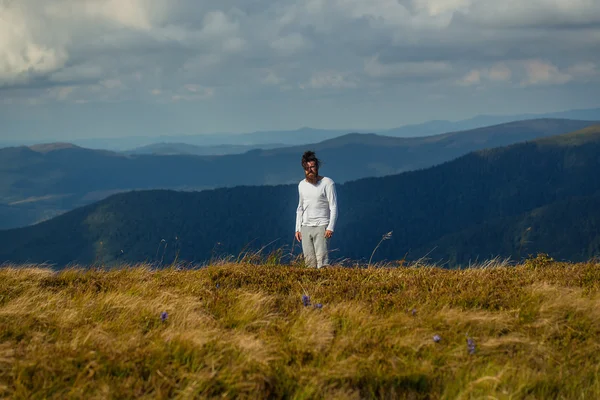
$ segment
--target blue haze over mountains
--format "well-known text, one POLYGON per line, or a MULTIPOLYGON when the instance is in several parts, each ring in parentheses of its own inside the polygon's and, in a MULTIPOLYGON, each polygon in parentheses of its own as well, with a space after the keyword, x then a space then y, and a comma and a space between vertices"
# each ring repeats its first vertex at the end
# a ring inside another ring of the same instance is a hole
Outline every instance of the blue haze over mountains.
POLYGON ((298 158, 308 148, 315 150, 324 161, 325 171, 339 183, 362 178, 384 176, 428 167, 448 161, 472 151, 574 131, 596 123, 592 121, 554 119, 538 119, 514 122, 470 130, 423 137, 402 138, 369 134, 349 134, 307 145, 299 145, 265 150, 257 149, 240 154, 216 156, 170 155, 129 155, 115 152, 82 148, 67 144, 41 145, 0 149, 0 228, 4 229, 32 224, 52 217, 64 212, 102 199, 114 193, 138 189, 161 189, 196 190, 243 185, 274 185, 298 182, 303 177, 298 158))
MULTIPOLYGON (((340 217, 333 243, 332 258, 365 261, 386 232, 393 232, 391 239, 381 245, 374 260, 415 260, 424 257, 445 266, 454 267, 497 256, 518 260, 542 251, 560 260, 583 261, 600 255, 600 125, 594 125, 578 131, 471 153, 433 167, 379 178, 369 178, 338 184, 340 217)), ((175 260, 203 263, 214 257, 233 255, 266 247, 266 252, 278 248, 294 253, 293 233, 297 193, 296 184, 264 186, 241 186, 196 192, 182 192, 167 190, 134 191, 115 195, 31 227, 0 231, 0 262, 49 262, 61 267, 71 263, 110 265, 137 262, 170 263, 175 260), (157 247, 166 242, 163 253, 157 261, 157 247)))
MULTIPOLYGON (((168 133, 157 136, 148 136, 137 134, 123 134, 119 137, 83 139, 71 139, 63 137, 56 137, 56 142, 69 142, 82 147, 136 153, 136 148, 159 143, 181 143, 199 146, 220 146, 225 145, 248 146, 254 148, 264 145, 270 148, 276 145, 293 145, 314 143, 340 136, 349 133, 377 133, 385 136, 404 137, 417 137, 471 129, 514 121, 543 118, 552 118, 586 120, 591 121, 600 120, 600 108, 594 108, 535 114, 505 115, 479 115, 472 118, 458 121, 435 120, 389 129, 354 130, 350 128, 333 130, 305 127, 294 130, 280 131, 263 131, 248 133, 221 133, 192 135, 188 134, 183 135, 168 133)), ((9 140, 0 140, 0 147, 37 144, 38 142, 30 140, 23 141, 11 139, 9 140)), ((7 126, 6 135, 19 135, 7 126)), ((211 154, 218 154, 223 152, 217 151, 211 154)))

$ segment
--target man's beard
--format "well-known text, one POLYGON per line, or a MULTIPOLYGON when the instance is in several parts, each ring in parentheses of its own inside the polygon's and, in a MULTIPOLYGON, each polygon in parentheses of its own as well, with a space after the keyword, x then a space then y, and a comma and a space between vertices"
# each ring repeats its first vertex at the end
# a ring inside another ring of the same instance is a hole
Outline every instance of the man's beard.
POLYGON ((306 175, 306 180, 310 183, 315 184, 317 183, 318 173, 319 172, 312 173, 312 172, 304 174, 306 175))

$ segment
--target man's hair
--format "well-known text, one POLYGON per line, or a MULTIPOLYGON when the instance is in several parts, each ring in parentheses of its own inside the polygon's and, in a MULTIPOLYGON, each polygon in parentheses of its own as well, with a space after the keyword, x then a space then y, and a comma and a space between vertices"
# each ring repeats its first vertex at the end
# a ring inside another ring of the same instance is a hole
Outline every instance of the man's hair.
POLYGON ((307 151, 303 154, 301 163, 304 169, 308 163, 314 161, 315 161, 318 170, 320 166, 320 161, 316 156, 314 151, 307 151))

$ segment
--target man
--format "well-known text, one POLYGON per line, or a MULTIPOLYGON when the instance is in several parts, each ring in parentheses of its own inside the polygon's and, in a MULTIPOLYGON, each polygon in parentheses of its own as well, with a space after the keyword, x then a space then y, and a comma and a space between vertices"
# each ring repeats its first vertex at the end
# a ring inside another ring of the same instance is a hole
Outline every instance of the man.
POLYGON ((333 236, 337 215, 337 198, 335 184, 332 179, 319 175, 320 162, 313 151, 307 151, 303 154, 301 162, 305 172, 305 179, 298 184, 299 200, 297 211, 295 239, 302 243, 302 249, 306 265, 313 268, 321 268, 329 265, 329 240, 333 236))

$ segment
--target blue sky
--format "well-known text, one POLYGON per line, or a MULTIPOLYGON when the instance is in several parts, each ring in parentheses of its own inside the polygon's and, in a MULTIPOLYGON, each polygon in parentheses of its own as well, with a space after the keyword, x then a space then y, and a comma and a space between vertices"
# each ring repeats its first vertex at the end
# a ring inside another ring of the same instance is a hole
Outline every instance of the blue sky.
POLYGON ((509 114, 547 112, 600 106, 600 2, 596 0, 277 0, 0 0, 0 139, 63 140, 79 138, 293 129, 304 126, 341 129, 383 129, 434 119, 458 120, 480 114, 509 114))

